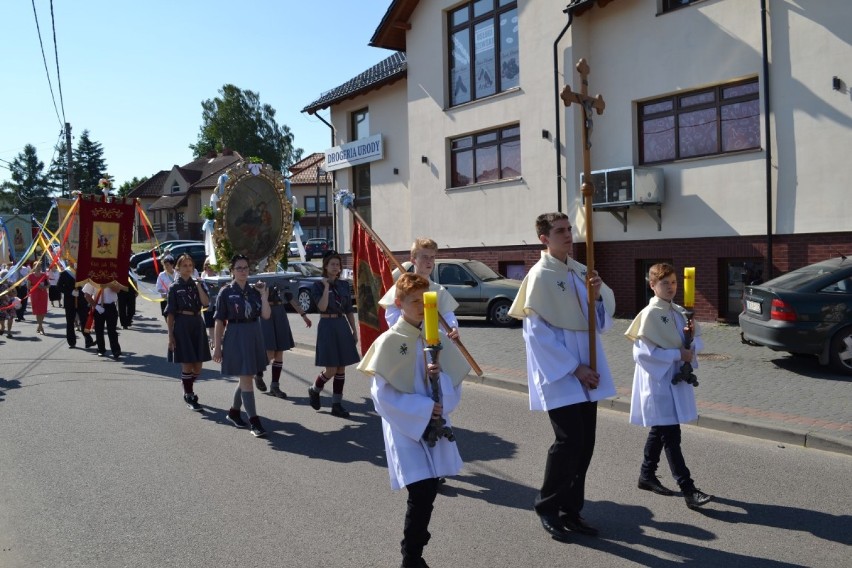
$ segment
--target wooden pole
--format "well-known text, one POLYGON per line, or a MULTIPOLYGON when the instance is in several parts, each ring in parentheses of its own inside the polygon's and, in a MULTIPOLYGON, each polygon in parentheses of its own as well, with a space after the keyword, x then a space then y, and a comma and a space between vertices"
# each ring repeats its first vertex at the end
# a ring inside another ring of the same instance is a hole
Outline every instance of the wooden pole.
POLYGON ((581 89, 579 93, 572 92, 571 87, 566 85, 560 96, 567 107, 576 102, 580 105, 583 113, 582 140, 583 164, 583 181, 581 189, 584 200, 584 208, 586 231, 587 270, 586 279, 588 306, 588 321, 589 365, 594 371, 597 367, 596 348, 596 314, 595 305, 596 299, 593 294, 592 277, 595 269, 594 256, 593 207, 594 186, 591 180, 590 133, 592 126, 592 109, 596 110, 598 115, 602 114, 605 108, 605 104, 601 94, 594 98, 588 95, 588 78, 590 67, 585 59, 581 58, 577 63, 576 68, 581 77, 581 89))
MULTIPOLYGON (((392 262, 397 269, 402 273, 406 272, 405 268, 399 263, 391 251, 354 208, 350 206, 349 209, 353 216, 361 225, 379 247, 387 258, 392 262)), ((460 339, 451 339, 470 365, 475 374, 481 377, 484 373, 463 344, 460 339)), ((445 331, 449 332, 451 328, 441 314, 438 314, 439 320, 445 331)))

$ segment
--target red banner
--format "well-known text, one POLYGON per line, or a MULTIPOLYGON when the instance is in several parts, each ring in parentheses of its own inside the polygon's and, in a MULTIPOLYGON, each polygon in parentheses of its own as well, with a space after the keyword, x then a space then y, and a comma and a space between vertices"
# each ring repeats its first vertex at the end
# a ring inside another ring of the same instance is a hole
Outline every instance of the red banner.
POLYGON ((358 313, 360 346, 362 355, 367 351, 377 337, 388 328, 385 318, 385 310, 379 306, 378 302, 394 283, 391 270, 387 259, 383 253, 357 219, 354 219, 354 225, 352 242, 353 262, 358 313))
POLYGON ((103 285, 115 282, 124 287, 128 286, 129 260, 131 253, 135 208, 133 199, 112 198, 109 203, 101 196, 88 195, 80 197, 79 212, 79 253, 77 259, 77 283, 91 281, 96 284, 103 285))

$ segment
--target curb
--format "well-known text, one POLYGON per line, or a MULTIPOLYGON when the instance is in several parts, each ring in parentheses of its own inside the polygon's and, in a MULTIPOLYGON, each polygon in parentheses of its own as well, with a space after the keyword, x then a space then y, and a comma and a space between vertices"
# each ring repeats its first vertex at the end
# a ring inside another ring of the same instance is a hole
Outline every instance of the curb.
MULTIPOLYGON (((704 428, 733 434, 767 440, 789 445, 852 456, 852 441, 820 432, 812 432, 806 429, 787 428, 762 422, 732 418, 709 412, 702 413, 693 425, 704 428)), ((467 382, 524 394, 528 393, 527 384, 486 374, 481 377, 470 374, 464 379, 467 382)), ((622 396, 600 401, 599 407, 626 414, 630 412, 630 399, 622 396)), ((308 350, 314 350, 316 345, 296 342, 296 347, 308 350)))

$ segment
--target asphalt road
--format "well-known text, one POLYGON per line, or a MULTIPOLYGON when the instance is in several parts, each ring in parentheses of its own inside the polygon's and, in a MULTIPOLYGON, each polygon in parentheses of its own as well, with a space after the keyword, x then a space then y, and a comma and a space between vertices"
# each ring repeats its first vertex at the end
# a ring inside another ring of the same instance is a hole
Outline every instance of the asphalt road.
MULTIPOLYGON (((282 388, 292 396, 286 402, 260 394, 257 406, 271 435, 259 440, 223 421, 236 382, 220 376, 211 362, 196 387, 205 412, 193 413, 183 407, 176 366, 164 362, 165 335, 154 305, 142 304, 146 319, 120 336, 126 357, 118 362, 65 346, 57 316, 48 317, 48 337, 33 337, 34 323, 16 324, 16 338, 0 345, 0 567, 268 566, 361 567, 398 566, 405 493, 390 491, 378 419, 369 400, 367 380, 351 370, 344 395, 353 417, 341 420, 308 407, 306 389, 316 372, 311 351, 300 348, 286 355, 282 388)), ((544 415, 529 412, 525 394, 474 383, 466 385, 462 405, 453 417, 459 446, 467 465, 461 475, 448 481, 437 501, 426 558, 431 566, 721 566, 766 567, 847 565, 852 536, 852 493, 847 489, 852 457, 691 426, 684 427, 684 452, 699 487, 718 498, 700 512, 688 510, 680 497, 662 497, 635 489, 645 430, 627 425, 623 412, 600 410, 597 448, 587 486, 586 518, 603 531, 598 540, 579 535, 568 545, 549 539, 531 509, 552 435, 544 415)))

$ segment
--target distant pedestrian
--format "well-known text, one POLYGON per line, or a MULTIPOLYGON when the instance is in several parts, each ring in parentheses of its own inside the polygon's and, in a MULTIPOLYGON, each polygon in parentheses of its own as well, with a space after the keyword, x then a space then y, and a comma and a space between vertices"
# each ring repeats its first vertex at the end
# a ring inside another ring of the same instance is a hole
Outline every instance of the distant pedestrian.
POLYGON ((315 364, 325 368, 318 376, 313 385, 308 390, 310 404, 316 411, 321 408, 320 393, 328 381, 333 379, 331 415, 347 418, 350 414, 342 405, 346 366, 359 362, 360 358, 357 348, 357 337, 351 293, 348 282, 339 279, 342 268, 342 257, 335 251, 327 251, 323 257, 323 280, 313 284, 311 295, 320 313, 317 334, 315 364))
POLYGON ((76 335, 77 321, 83 322, 81 327, 86 349, 97 343, 84 328, 89 311, 89 306, 81 289, 76 282, 76 270, 72 265, 68 265, 60 275, 57 283, 57 287, 64 297, 64 306, 66 325, 66 340, 70 348, 76 348, 76 335))
MULTIPOLYGON (((287 399, 286 393, 280 389, 280 377, 283 366, 283 358, 284 352, 295 347, 295 343, 290 326, 285 304, 290 304, 301 317, 308 328, 312 327, 312 322, 294 299, 292 294, 288 291, 281 291, 278 285, 272 285, 269 289, 269 303, 271 310, 271 317, 260 321, 264 338, 267 358, 271 363, 272 368, 271 373, 272 380, 269 388, 269 394, 281 398, 287 399)), ((267 388, 263 379, 263 370, 255 375, 255 385, 258 390, 265 392, 267 388)))
POLYGON ((14 283, 19 282, 16 289, 17 295, 20 301, 19 306, 16 310, 16 317, 17 321, 24 321, 29 299, 28 276, 31 271, 29 263, 23 263, 17 271, 11 277, 14 283))
POLYGON ((177 259, 178 277, 169 289, 165 311, 168 330, 168 349, 174 353, 173 360, 181 365, 181 378, 184 394, 184 400, 188 408, 194 411, 203 410, 198 401, 198 396, 194 392, 194 383, 202 370, 203 362, 211 360, 211 355, 200 311, 209 304, 209 299, 206 291, 200 280, 192 278, 193 260, 187 253, 177 259))
POLYGON ((233 281, 221 288, 217 297, 213 360, 222 365, 222 375, 239 377, 239 383, 234 393, 233 404, 225 418, 239 429, 247 426, 241 417, 241 407, 244 406, 249 419, 251 433, 256 437, 266 436, 266 432, 257 414, 253 383, 254 376, 268 365, 259 318, 267 319, 272 315, 268 300, 268 291, 262 281, 252 286, 248 284, 249 264, 246 255, 238 254, 231 259, 230 267, 233 281))
MULTIPOLYGON (((100 286, 89 281, 83 286, 82 290, 90 307, 94 309, 93 318, 95 337, 98 356, 104 356, 106 351, 104 334, 108 336, 111 353, 114 359, 118 360, 122 354, 117 330, 118 312, 116 304, 118 285, 106 285, 100 286)), ((86 321, 84 320, 81 326, 85 329, 86 321)))
POLYGON ((644 456, 637 488, 668 496, 675 494, 662 485, 655 474, 664 448, 672 474, 682 493, 689 508, 697 508, 711 501, 712 497, 696 488, 682 453, 680 424, 696 420, 698 416, 693 385, 683 381, 673 384, 672 380, 685 362, 697 367, 696 353, 704 347, 698 328, 689 328, 684 309, 672 302, 678 290, 674 266, 666 263, 652 265, 649 271, 649 284, 655 295, 633 321, 624 335, 633 341, 633 358, 636 364, 634 373, 630 415, 630 423, 650 427, 644 450, 644 456), (683 348, 685 331, 696 332, 690 349, 683 348))
POLYGON ((58 290, 57 285, 60 274, 59 268, 54 264, 48 271, 48 279, 49 287, 48 291, 51 307, 57 307, 62 308, 62 293, 58 290))
POLYGON ((9 277, 9 269, 2 269, 0 272, 0 335, 5 334, 7 338, 12 338, 12 325, 16 318, 15 307, 18 300, 15 289, 12 285, 13 283, 9 277))
POLYGON ((46 274, 42 270, 42 265, 40 261, 33 263, 33 270, 28 274, 27 279, 32 306, 31 305, 32 312, 36 319, 37 325, 36 333, 43 335, 45 334, 43 326, 44 318, 48 310, 49 285, 46 274))
POLYGON ((171 255, 167 255, 162 258, 163 270, 158 274, 156 282, 156 289, 161 297, 160 306, 162 315, 165 316, 166 303, 169 289, 177 277, 177 273, 175 270, 175 260, 171 255))

